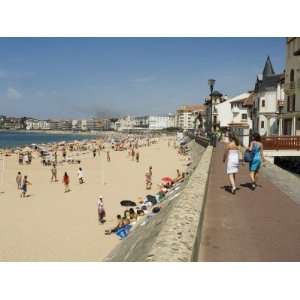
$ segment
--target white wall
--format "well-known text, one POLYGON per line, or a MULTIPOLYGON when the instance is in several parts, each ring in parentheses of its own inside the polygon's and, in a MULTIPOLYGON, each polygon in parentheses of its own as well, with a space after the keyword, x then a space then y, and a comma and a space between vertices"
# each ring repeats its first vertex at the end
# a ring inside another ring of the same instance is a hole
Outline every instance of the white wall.
POLYGON ((247 114, 248 118, 247 119, 247 124, 248 124, 251 129, 252 127, 252 120, 250 119, 247 107, 242 107, 242 105, 240 105, 235 109, 237 109, 237 113, 233 113, 231 106, 232 102, 240 100, 245 99, 251 95, 248 93, 243 93, 224 102, 216 105, 215 107, 217 108, 218 119, 220 122, 220 127, 228 127, 228 124, 233 123, 241 123, 242 121, 242 113, 247 114))

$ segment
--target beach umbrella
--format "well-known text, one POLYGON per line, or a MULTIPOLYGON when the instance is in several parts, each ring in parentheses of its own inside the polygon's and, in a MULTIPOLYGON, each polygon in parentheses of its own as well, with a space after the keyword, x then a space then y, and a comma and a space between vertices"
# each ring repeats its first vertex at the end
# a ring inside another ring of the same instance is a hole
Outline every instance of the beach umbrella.
POLYGON ((171 177, 167 176, 165 178, 164 176, 161 180, 165 182, 172 182, 173 180, 171 177))
POLYGON ((129 200, 123 200, 120 202, 121 206, 127 206, 125 207, 134 206, 134 207, 138 205, 133 201, 129 200))

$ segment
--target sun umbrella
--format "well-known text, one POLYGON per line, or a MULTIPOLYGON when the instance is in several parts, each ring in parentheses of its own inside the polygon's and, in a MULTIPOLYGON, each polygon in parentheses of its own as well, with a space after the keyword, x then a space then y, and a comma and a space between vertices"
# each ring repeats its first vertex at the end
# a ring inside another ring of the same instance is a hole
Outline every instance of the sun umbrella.
POLYGON ((127 206, 125 207, 132 206, 137 206, 137 205, 134 201, 128 200, 123 200, 119 203, 123 206, 127 206))
POLYGON ((160 180, 167 182, 172 182, 173 181, 171 177, 167 176, 165 177, 164 177, 160 180))

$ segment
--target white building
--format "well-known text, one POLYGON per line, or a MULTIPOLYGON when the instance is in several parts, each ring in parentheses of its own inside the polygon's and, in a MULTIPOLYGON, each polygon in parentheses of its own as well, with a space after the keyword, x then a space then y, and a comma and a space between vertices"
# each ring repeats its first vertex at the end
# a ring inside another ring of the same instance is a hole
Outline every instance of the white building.
POLYGON ((181 106, 178 110, 177 108, 175 119, 175 126, 184 130, 192 130, 196 129, 197 124, 196 123, 199 113, 203 113, 206 109, 205 105, 203 104, 198 104, 196 105, 187 105, 181 106))
POLYGON ((268 57, 264 66, 263 75, 257 76, 255 88, 255 95, 256 93, 253 109, 253 127, 254 131, 259 133, 261 136, 278 135, 279 131, 279 122, 278 118, 279 112, 279 107, 278 105, 279 101, 283 99, 283 88, 282 79, 284 79, 284 74, 275 74, 270 58, 268 57))
POLYGON ((26 126, 26 130, 50 130, 50 125, 49 121, 45 120, 29 119, 28 118, 25 122, 26 126))
POLYGON ((249 142, 249 138, 252 127, 251 110, 249 110, 249 106, 251 106, 251 101, 253 94, 246 92, 215 105, 215 107, 217 114, 217 123, 222 131, 230 131, 234 133, 238 137, 240 141, 244 146, 248 146, 249 142))
POLYGON ((175 116, 171 114, 170 114, 166 116, 149 116, 149 129, 152 130, 159 130, 168 128, 173 127, 175 127, 175 116))
POLYGON ((223 96, 223 94, 216 90, 212 92, 212 93, 209 97, 205 99, 205 110, 204 117, 205 121, 204 124, 204 128, 206 132, 210 132, 211 130, 215 132, 220 130, 220 126, 218 122, 218 111, 215 106, 221 103, 222 103, 228 99, 228 97, 227 96, 223 96))
POLYGON ((135 118, 130 116, 126 116, 128 117, 121 118, 117 121, 115 123, 115 130, 118 131, 124 131, 134 129, 135 127, 136 121, 135 123, 135 118))

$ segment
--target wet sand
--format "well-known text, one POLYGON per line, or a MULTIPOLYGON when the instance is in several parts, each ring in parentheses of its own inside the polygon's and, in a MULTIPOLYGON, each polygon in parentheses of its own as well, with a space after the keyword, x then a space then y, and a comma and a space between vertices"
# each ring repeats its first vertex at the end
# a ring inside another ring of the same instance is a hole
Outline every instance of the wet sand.
POLYGON ((104 230, 114 226, 116 214, 123 212, 124 208, 120 206, 120 200, 127 199, 137 201, 139 197, 155 193, 161 177, 166 176, 176 177, 176 169, 184 170, 184 161, 180 159, 174 147, 168 147, 167 139, 161 139, 158 144, 140 148, 140 162, 136 163, 129 158, 127 151, 110 151, 111 162, 106 162, 106 153, 101 152, 100 157, 93 158, 91 152, 81 155, 81 163, 87 183, 80 185, 77 179, 78 164, 71 165, 67 164, 58 165, 58 183, 50 183, 51 167, 42 166, 39 158, 35 158, 31 165, 18 166, 16 155, 6 158, 6 168, 4 176, 4 185, 0 185, 0 261, 100 261, 120 242, 115 235, 108 236, 104 235, 104 230), (17 171, 21 171, 23 175, 27 175, 32 185, 28 187, 29 198, 20 198, 20 192, 16 186, 15 179, 17 171), (96 202, 99 195, 103 196, 107 215, 105 224, 101 225, 98 221, 96 202), (145 189, 145 173, 151 164, 153 168, 153 186, 150 192, 145 189), (71 180, 70 187, 72 192, 64 193, 64 187, 61 181, 64 170, 68 172, 71 180))

